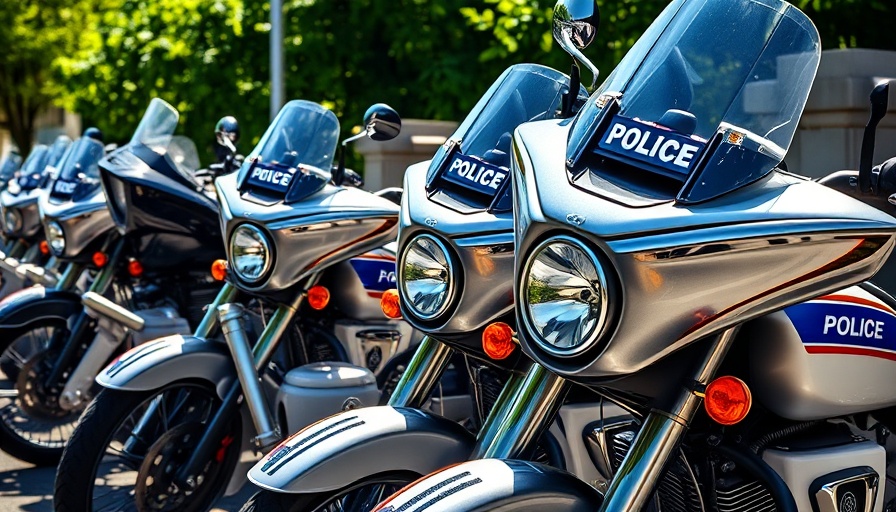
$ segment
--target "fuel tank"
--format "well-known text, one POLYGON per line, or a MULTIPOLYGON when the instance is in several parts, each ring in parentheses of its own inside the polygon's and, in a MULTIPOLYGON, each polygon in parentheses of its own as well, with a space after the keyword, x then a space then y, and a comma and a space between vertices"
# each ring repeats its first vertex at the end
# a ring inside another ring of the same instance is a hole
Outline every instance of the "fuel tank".
POLYGON ((896 406, 896 395, 892 392, 896 384, 896 301, 872 285, 863 284, 843 289, 793 306, 750 322, 740 333, 749 345, 750 385, 757 400, 777 415, 799 421, 827 418, 896 406))
POLYGON ((239 282, 240 287, 253 292, 274 292, 286 289, 312 273, 322 271, 332 265, 356 257, 394 241, 397 231, 399 206, 389 200, 360 189, 327 185, 320 191, 300 201, 287 204, 283 199, 257 194, 251 191, 241 192, 238 185, 239 172, 217 178, 215 185, 220 203, 220 229, 228 246, 234 229, 243 224, 249 224, 262 231, 274 250, 267 277, 257 283, 239 282))

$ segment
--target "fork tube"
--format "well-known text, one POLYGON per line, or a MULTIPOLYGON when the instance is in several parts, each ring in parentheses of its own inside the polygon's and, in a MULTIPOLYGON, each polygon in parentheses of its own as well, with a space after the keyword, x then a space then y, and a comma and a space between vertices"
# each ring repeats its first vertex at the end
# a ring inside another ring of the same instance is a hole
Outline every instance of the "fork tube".
POLYGON ((120 238, 117 242, 105 266, 99 272, 90 286, 88 290, 89 291, 104 295, 110 286, 115 275, 116 267, 124 248, 125 242, 125 238, 120 238))
POLYGON ((414 353, 405 371, 396 386, 389 400, 388 405, 396 407, 402 407, 421 408, 447 367, 454 352, 449 346, 429 336, 425 336, 414 353))
POLYGON ((75 286, 85 267, 83 264, 72 262, 67 265, 66 268, 60 276, 55 287, 56 290, 67 291, 74 289, 75 286))
POLYGON ((716 340, 693 374, 693 379, 668 412, 657 410, 651 411, 616 473, 605 496, 600 511, 638 511, 643 510, 653 494, 653 490, 668 462, 672 457, 702 401, 703 390, 717 370, 733 340, 737 329, 731 328, 722 333, 716 340))
POLYGON ((252 354, 256 369, 259 370, 270 361, 281 337, 287 329, 296 313, 307 296, 307 290, 317 283, 320 275, 314 275, 304 283, 302 292, 297 295, 290 305, 280 304, 265 327, 253 349, 252 354))
POLYGON ((506 389, 506 393, 514 396, 509 405, 496 405, 477 439, 477 443, 471 455, 471 459, 486 458, 518 458, 528 450, 553 420, 569 387, 567 381, 538 364, 533 364, 518 385, 511 380, 505 388, 513 384, 517 390, 506 389))
POLYGON ((223 286, 212 303, 208 305, 202 320, 196 328, 193 335, 198 338, 207 339, 212 336, 218 324, 218 317, 217 310, 218 306, 231 302, 235 299, 240 290, 228 282, 225 282, 223 286))

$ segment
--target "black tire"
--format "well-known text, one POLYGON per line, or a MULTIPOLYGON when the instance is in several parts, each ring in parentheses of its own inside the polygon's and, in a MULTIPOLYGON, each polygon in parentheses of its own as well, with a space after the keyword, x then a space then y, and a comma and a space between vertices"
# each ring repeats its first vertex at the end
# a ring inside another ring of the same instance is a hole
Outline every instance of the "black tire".
POLYGON ((180 380, 158 390, 139 392, 103 389, 86 409, 64 452, 57 471, 54 496, 55 510, 59 512, 80 512, 94 510, 137 510, 136 500, 142 500, 147 510, 208 511, 225 490, 239 458, 241 447, 241 418, 237 414, 213 459, 208 462, 197 489, 173 491, 168 487, 171 471, 184 462, 210 419, 220 406, 220 400, 211 384, 180 380), (146 410, 150 410, 148 425, 138 438, 131 436, 146 410))
POLYGON ((241 507, 240 512, 333 512, 337 511, 368 512, 385 499, 419 477, 414 473, 400 472, 370 477, 338 491, 309 494, 291 494, 263 491, 256 493, 241 507))
POLYGON ((73 432, 83 407, 67 411, 59 407, 58 398, 61 388, 49 390, 44 388, 42 378, 53 364, 55 355, 47 350, 50 337, 55 333, 62 336, 68 336, 65 321, 57 318, 46 318, 35 321, 20 329, 5 334, 0 349, 4 363, 2 367, 4 374, 0 382, 4 394, 0 398, 0 448, 14 457, 39 466, 48 466, 58 464, 66 442, 73 432))

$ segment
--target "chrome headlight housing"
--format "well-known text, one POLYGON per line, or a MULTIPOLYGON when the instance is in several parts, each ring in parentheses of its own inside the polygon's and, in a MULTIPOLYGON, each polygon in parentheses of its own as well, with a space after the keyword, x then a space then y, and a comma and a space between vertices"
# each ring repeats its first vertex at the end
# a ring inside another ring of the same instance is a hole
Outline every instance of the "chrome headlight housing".
POLYGON ((563 357, 575 356, 590 348, 599 338, 607 324, 609 310, 607 277, 599 258, 591 249, 576 239, 564 236, 556 236, 542 242, 532 252, 525 265, 520 288, 520 300, 522 315, 526 326, 539 346, 550 354, 563 357))
POLYGON ((9 208, 5 210, 4 217, 5 228, 7 232, 11 234, 17 232, 22 228, 23 220, 22 215, 17 208, 9 208))
POLYGON ((231 235, 229 249, 231 268, 240 279, 249 283, 256 283, 265 277, 272 265, 272 253, 270 243, 266 235, 258 228, 249 224, 241 224, 234 229, 231 235))
POLYGON ((404 249, 399 264, 399 279, 403 300, 416 316, 423 320, 431 320, 441 315, 448 307, 454 294, 456 279, 454 267, 449 251, 443 242, 428 234, 422 234, 411 239, 404 249))
POLYGON ((63 230, 60 224, 55 221, 51 221, 46 224, 45 233, 48 244, 52 253, 56 256, 61 256, 64 252, 66 243, 63 230))

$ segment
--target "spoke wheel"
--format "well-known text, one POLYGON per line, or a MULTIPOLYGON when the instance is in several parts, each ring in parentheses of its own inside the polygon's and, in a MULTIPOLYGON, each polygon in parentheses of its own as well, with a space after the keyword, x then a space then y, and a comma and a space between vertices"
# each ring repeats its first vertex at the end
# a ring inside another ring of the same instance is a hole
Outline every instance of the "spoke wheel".
POLYGON ((19 333, 3 352, 3 371, 7 378, 0 381, 0 441, 3 449, 15 457, 39 465, 53 465, 57 463, 65 445, 75 428, 82 409, 67 410, 60 407, 58 399, 64 384, 46 386, 45 382, 56 361, 57 353, 47 350, 52 337, 66 334, 64 321, 48 320, 43 323, 19 333))
POLYGON ((135 392, 106 389, 101 391, 85 412, 63 455, 57 474, 54 502, 57 511, 207 511, 226 488, 240 455, 241 417, 235 418, 212 458, 206 463, 193 488, 179 488, 173 481, 175 473, 189 458, 211 419, 220 406, 220 400, 212 387, 203 383, 179 382, 157 391, 135 392))

